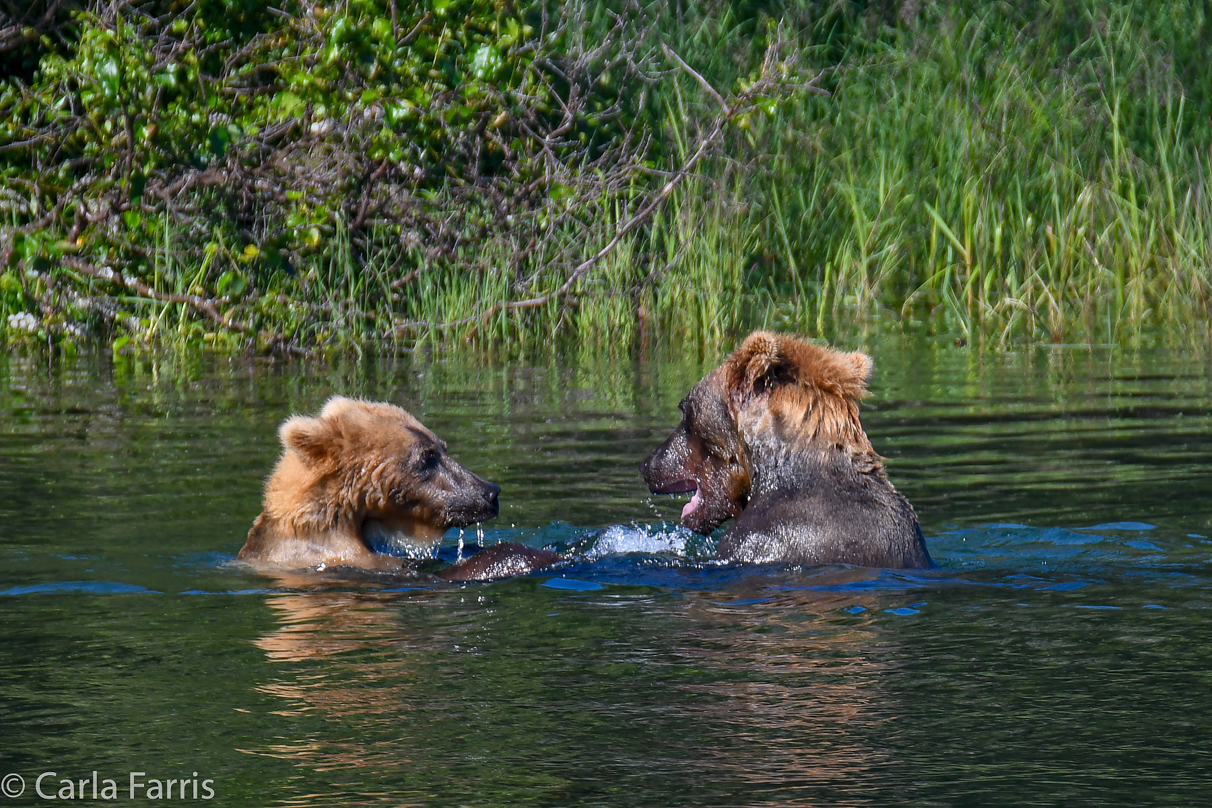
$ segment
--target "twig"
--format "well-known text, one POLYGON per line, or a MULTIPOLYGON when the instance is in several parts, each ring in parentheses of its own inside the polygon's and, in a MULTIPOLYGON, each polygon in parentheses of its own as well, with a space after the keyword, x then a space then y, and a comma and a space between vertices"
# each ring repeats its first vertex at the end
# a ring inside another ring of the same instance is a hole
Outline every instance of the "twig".
MULTIPOLYGON (((431 17, 430 12, 425 12, 412 30, 399 41, 398 46, 405 46, 411 44, 412 40, 416 36, 423 26, 431 17)), ((392 11, 393 9, 393 22, 395 19, 395 5, 393 1, 392 11)))
MULTIPOLYGON (((132 290, 140 295, 159 302, 184 305, 204 314, 224 328, 241 333, 254 333, 251 325, 229 318, 220 312, 215 301, 195 295, 181 294, 158 291, 135 278, 127 276, 109 268, 95 266, 73 258, 64 258, 64 265, 93 278, 132 290)), ((264 331, 254 332, 277 350, 304 356, 310 355, 308 351, 291 344, 279 335, 264 331)))
POLYGON ((371 175, 367 181, 357 216, 351 226, 351 230, 360 230, 364 223, 368 212, 373 191, 376 184, 390 165, 390 159, 384 158, 378 167, 371 175))
POLYGON ((420 266, 402 277, 395 280, 390 283, 389 287, 393 292, 409 284, 419 276, 421 271, 420 266))
POLYGON ((717 102, 725 116, 732 116, 732 109, 718 91, 700 74, 692 68, 674 51, 663 42, 661 46, 664 54, 699 83, 702 88, 717 102))
MULTIPOLYGON (((647 204, 617 229, 612 238, 593 255, 575 267, 563 284, 552 292, 522 300, 500 302, 492 305, 484 312, 444 323, 409 322, 396 325, 396 332, 429 328, 444 331, 478 322, 486 322, 498 313, 535 308, 569 295, 577 281, 617 247, 628 234, 645 221, 663 204, 673 191, 715 145, 722 135, 726 127, 750 99, 767 88, 767 81, 760 80, 747 90, 739 94, 731 105, 696 72, 670 49, 663 45, 667 55, 699 81, 718 102, 721 108, 708 135, 700 141, 694 153, 666 182, 647 204)), ((770 69, 774 53, 782 42, 775 42, 769 49, 763 64, 765 71, 770 69)))
POLYGON ((682 258, 688 246, 685 240, 679 246, 674 256, 667 261, 664 265, 659 268, 651 270, 648 275, 633 286, 631 290, 633 294, 641 291, 653 281, 676 265, 682 258))

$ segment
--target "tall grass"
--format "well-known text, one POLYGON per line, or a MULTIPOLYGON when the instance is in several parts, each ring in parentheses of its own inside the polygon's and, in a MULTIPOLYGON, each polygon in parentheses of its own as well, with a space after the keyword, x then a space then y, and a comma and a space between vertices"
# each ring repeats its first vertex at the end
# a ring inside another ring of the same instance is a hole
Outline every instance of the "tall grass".
MULTIPOLYGON (((657 335, 707 345, 725 342, 747 327, 763 324, 825 334, 875 320, 982 342, 1118 341, 1151 330, 1212 339, 1212 183, 1212 22, 1201 0, 1008 4, 986 0, 926 4, 874 3, 863 14, 824 0, 790 0, 766 14, 732 2, 685 6, 662 27, 683 58, 724 91, 736 87, 752 67, 760 32, 772 28, 776 17, 800 39, 812 63, 831 67, 828 97, 808 96, 745 120, 702 174, 684 182, 652 220, 579 280, 572 294, 523 311, 501 310, 457 328, 429 328, 470 317, 511 299, 550 294, 562 284, 569 267, 540 265, 521 278, 509 255, 468 248, 465 266, 428 267, 421 247, 356 256, 339 226, 329 251, 291 281, 297 293, 259 302, 256 321, 309 345, 356 346, 385 338, 399 346, 466 339, 528 347, 568 335, 584 346, 629 350, 657 335)), ((669 167, 681 163, 690 138, 716 109, 693 82, 681 77, 657 85, 651 125, 669 167)), ((589 231, 558 232, 552 238, 581 239, 580 255, 591 256, 632 212, 629 199, 603 199, 581 218, 596 223, 589 231)), ((147 302, 146 337, 189 333, 184 311, 147 302)), ((181 268, 164 259, 163 278, 182 291, 221 271, 226 249, 218 245, 212 266, 181 268)))
MULTIPOLYGON (((497 335, 574 333, 581 342, 629 347, 650 331, 711 344, 759 323, 825 334, 849 327, 856 321, 890 319, 903 326, 988 342, 1117 341, 1156 329, 1208 338, 1212 307, 1212 191, 1207 170, 1212 153, 1212 25, 1201 2, 1103 3, 1088 0, 1015 6, 984 1, 926 5, 915 19, 835 16, 831 3, 791 2, 781 13, 810 40, 809 52, 822 63, 838 62, 829 97, 807 97, 749 122, 724 150, 745 159, 719 159, 702 176, 685 183, 648 227, 583 279, 575 306, 562 304, 522 317, 503 318, 497 335)), ((750 57, 747 43, 762 19, 731 14, 730 5, 687 13, 669 28, 682 55, 722 88, 737 80, 750 57)), ((693 126, 713 109, 686 80, 668 84, 662 137, 671 163, 677 164, 693 126)), ((485 286, 450 295, 450 313, 510 294, 507 286, 485 286)), ((618 218, 607 216, 601 233, 610 233, 618 218)))
POLYGON ((776 169, 756 190, 764 205, 763 239, 782 248, 778 269, 786 271, 784 315, 793 323, 820 325, 827 315, 884 313, 966 337, 980 334, 1006 340, 1106 340, 1156 324, 1206 327, 1212 295, 1212 212, 1208 179, 1210 94, 1208 62, 1197 54, 1212 36, 1202 4, 1114 4, 1087 2, 1080 4, 1036 4, 1031 17, 1000 4, 978 3, 937 7, 887 37, 887 46, 849 62, 837 79, 834 96, 782 111, 764 125, 776 147, 776 169))

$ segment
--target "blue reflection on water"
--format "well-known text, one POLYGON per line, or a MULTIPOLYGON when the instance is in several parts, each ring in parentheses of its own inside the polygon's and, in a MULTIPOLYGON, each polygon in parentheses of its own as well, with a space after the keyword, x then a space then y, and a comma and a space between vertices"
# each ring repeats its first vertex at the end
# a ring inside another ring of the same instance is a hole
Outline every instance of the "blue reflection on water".
MULTIPOLYGON (((753 593, 719 603, 732 606, 764 604, 784 593, 817 593, 852 600, 843 610, 853 615, 872 610, 870 605, 853 605, 854 598, 889 597, 959 586, 1040 592, 1067 598, 1070 604, 1090 609, 1121 608, 1143 579, 1179 589, 1198 583, 1211 556, 1160 530, 1148 541, 1138 535, 1156 526, 1141 522, 1114 522, 1079 528, 998 523, 949 530, 927 539, 938 566, 928 570, 881 570, 836 565, 817 567, 777 564, 755 566, 724 564, 711 559, 716 543, 671 523, 620 525, 589 531, 558 521, 541 529, 489 529, 482 534, 484 547, 508 540, 557 549, 568 557, 564 563, 532 574, 545 589, 574 593, 621 587, 663 590, 666 595, 743 589, 753 593)), ((0 590, 0 595, 180 593, 189 595, 222 594, 263 595, 287 590, 266 587, 256 571, 221 553, 186 553, 166 558, 171 578, 147 579, 132 571, 127 581, 45 581, 0 590), (203 583, 194 579, 201 573, 218 576, 203 583), (173 588, 172 579, 191 585, 173 588)), ((314 579, 317 586, 399 593, 451 586, 426 575, 422 572, 391 575, 330 569, 314 579)), ((918 596, 913 603, 879 604, 888 615, 911 616, 928 603, 918 596)), ((452 564, 461 556, 454 533, 433 553, 434 559, 452 564)), ((478 552, 478 543, 464 545, 462 557, 478 552)), ((1137 601, 1130 604, 1133 608, 1167 608, 1137 601)))
POLYGON ((149 593, 158 594, 157 590, 152 590, 142 586, 117 582, 99 581, 62 581, 12 587, 8 589, 0 590, 0 595, 20 595, 74 593, 80 592, 94 594, 134 594, 149 593))

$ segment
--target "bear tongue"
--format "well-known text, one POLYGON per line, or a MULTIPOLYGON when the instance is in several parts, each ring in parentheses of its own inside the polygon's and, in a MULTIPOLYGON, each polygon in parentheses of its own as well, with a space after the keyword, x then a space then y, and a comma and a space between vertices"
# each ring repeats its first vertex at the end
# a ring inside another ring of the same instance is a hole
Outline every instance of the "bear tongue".
POLYGON ((697 510, 702 503, 700 493, 697 489, 692 498, 683 508, 681 516, 684 519, 696 510, 697 510))

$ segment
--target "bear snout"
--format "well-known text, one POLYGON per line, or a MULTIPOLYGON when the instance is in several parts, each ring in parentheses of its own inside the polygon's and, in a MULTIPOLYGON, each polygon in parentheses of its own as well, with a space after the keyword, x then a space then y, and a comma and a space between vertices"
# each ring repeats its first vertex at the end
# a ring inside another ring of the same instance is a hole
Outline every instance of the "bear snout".
POLYGON ((464 527, 473 523, 486 521, 494 518, 499 514, 500 506, 499 502, 500 486, 484 479, 460 466, 454 464, 450 490, 453 495, 448 501, 448 518, 451 525, 457 527, 464 527))
POLYGON ((482 481, 484 486, 485 491, 484 496, 492 510, 492 517, 496 517, 499 513, 499 495, 501 490, 499 485, 488 481, 482 481))
POLYGON ((662 446, 657 449, 643 461, 639 464, 639 468, 646 485, 651 493, 661 493, 661 490, 664 486, 664 477, 667 476, 659 472, 660 462, 658 456, 664 447, 662 446))
POLYGON ((650 468, 640 468, 650 493, 660 495, 670 495, 692 493, 700 487, 695 474, 691 470, 687 470, 682 473, 676 473, 669 470, 664 470, 659 473, 650 468))
POLYGON ((689 492, 698 486, 694 482, 694 470, 686 460, 685 441, 680 428, 639 464, 639 469, 650 492, 654 494, 667 494, 689 492))

